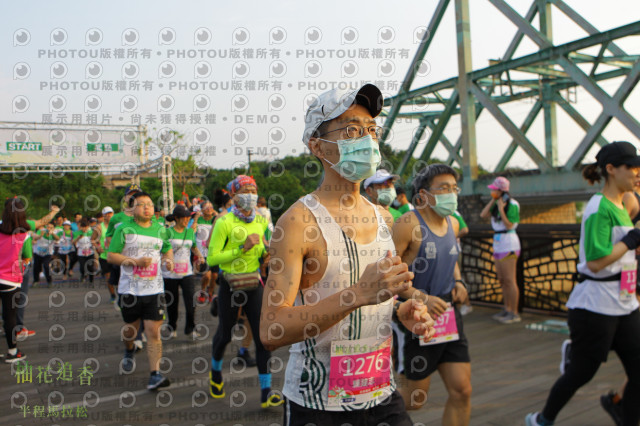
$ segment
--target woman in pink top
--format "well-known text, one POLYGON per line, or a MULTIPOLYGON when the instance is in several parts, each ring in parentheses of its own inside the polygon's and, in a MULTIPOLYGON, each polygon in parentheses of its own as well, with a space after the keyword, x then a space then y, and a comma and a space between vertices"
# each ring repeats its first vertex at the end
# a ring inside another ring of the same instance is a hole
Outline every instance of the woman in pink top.
POLYGON ((16 342, 16 316, 17 308, 14 301, 21 285, 23 277, 23 268, 22 259, 31 257, 30 253, 24 253, 23 246, 31 228, 26 219, 24 203, 18 198, 9 198, 5 202, 0 229, 0 296, 2 303, 2 314, 6 339, 8 346, 8 353, 5 358, 5 362, 11 363, 27 358, 24 354, 17 349, 16 342))

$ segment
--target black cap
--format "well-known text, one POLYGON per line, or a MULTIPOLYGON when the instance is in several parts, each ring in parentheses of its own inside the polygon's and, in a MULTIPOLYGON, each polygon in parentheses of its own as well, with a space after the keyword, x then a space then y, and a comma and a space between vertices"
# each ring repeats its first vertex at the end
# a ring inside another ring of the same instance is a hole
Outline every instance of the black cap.
POLYGON ((640 167, 640 158, 637 154, 635 146, 629 142, 623 141, 617 141, 604 146, 601 149, 596 156, 597 163, 600 168, 605 168, 607 164, 611 164, 616 167, 624 164, 631 167, 640 167))
POLYGON ((183 205, 181 204, 176 204, 175 206, 172 214, 166 216, 165 219, 170 222, 174 222, 176 218, 189 217, 193 214, 192 212, 183 205))

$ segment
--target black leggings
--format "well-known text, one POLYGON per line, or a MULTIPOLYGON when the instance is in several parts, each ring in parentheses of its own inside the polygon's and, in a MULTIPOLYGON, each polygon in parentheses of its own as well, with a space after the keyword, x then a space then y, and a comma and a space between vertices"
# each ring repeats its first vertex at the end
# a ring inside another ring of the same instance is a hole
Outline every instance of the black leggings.
POLYGON ((212 347, 212 356, 214 360, 222 360, 226 346, 231 341, 232 335, 232 328, 237 322, 239 307, 241 306, 248 319, 256 348, 256 356, 258 371, 261 375, 269 373, 268 368, 268 364, 271 353, 264 348, 260 339, 260 318, 263 292, 263 288, 260 286, 255 290, 231 293, 228 282, 224 279, 224 273, 220 273, 218 281, 219 285, 218 298, 218 312, 219 324, 216 333, 213 338, 212 347))
POLYGON ((637 310, 628 315, 620 316, 614 316, 604 315, 581 309, 570 309, 568 319, 572 344, 570 354, 570 361, 564 374, 553 385, 542 413, 546 419, 553 421, 561 410, 572 397, 577 390, 592 379, 602 362, 606 361, 609 350, 615 350, 624 367, 628 380, 622 400, 623 424, 637 426, 640 419, 640 358, 640 312, 637 310))
POLYGON ((74 250, 69 253, 69 264, 68 268, 66 272, 68 274, 71 270, 71 273, 75 265, 78 261, 79 260, 79 256, 77 255, 77 251, 74 250))
POLYGON ((82 280, 85 276, 85 272, 89 277, 89 281, 92 283, 96 274, 96 270, 95 259, 94 255, 89 256, 77 256, 79 262, 80 268, 80 275, 82 280), (88 267, 87 265, 88 262, 88 267))
POLYGON ((20 290, 19 287, 12 287, 4 284, 0 284, 0 290, 4 290, 6 291, 0 291, 0 295, 2 304, 2 317, 6 340, 9 349, 12 349, 16 347, 16 336, 17 310, 18 294, 20 290), (5 290, 10 287, 12 290, 5 290))
POLYGON ((182 288, 182 292, 186 313, 185 334, 189 334, 195 329, 195 304, 194 297, 196 281, 194 276, 190 275, 179 279, 164 278, 165 295, 167 303, 168 323, 172 331, 177 330, 177 323, 179 307, 179 288, 182 288))
POLYGON ((34 284, 37 284, 39 281, 39 276, 42 269, 44 269, 44 273, 47 283, 50 285, 52 281, 50 273, 50 267, 51 255, 41 256, 34 253, 33 256, 33 272, 34 284))

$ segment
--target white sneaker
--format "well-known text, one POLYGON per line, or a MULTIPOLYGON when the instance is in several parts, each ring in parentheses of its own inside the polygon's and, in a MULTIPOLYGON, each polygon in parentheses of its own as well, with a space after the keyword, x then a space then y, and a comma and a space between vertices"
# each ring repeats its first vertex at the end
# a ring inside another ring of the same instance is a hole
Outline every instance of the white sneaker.
POLYGON ((137 352, 143 349, 143 342, 140 340, 134 340, 134 345, 136 353, 137 352))
POLYGON ((200 340, 202 338, 202 334, 194 330, 191 334, 192 340, 200 340))
POLYGON ((499 318, 498 321, 504 324, 510 324, 514 323, 521 322, 521 318, 519 314, 511 312, 507 312, 506 315, 499 318))
POLYGON ((561 374, 564 375, 567 368, 570 362, 571 343, 572 343, 570 339, 568 339, 563 342, 561 349, 561 362, 559 368, 561 374))
POLYGON ((534 412, 536 413, 530 413, 526 415, 525 420, 526 426, 542 426, 537 420, 537 419, 539 412, 534 412))
POLYGON ((177 331, 172 331, 170 334, 170 338, 172 339, 177 338, 177 331))
POLYGON ((142 342, 147 342, 146 334, 143 332, 141 335, 142 342))

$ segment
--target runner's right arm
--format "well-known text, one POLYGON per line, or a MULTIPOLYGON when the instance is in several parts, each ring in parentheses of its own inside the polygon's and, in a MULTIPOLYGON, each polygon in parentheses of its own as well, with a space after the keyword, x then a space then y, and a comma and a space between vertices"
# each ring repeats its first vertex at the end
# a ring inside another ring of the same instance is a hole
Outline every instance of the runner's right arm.
POLYGON ((351 288, 341 290, 313 305, 293 306, 300 287, 304 261, 307 256, 312 257, 311 242, 300 242, 299 236, 305 235, 305 228, 309 226, 301 218, 309 213, 299 204, 294 206, 280 218, 274 230, 270 250, 270 271, 264 290, 260 327, 261 341, 268 351, 304 340, 308 331, 308 316, 318 318, 313 332, 323 332, 336 324, 359 307, 384 302, 377 297, 384 290, 383 297, 388 298, 409 287, 413 275, 399 257, 390 257, 390 251, 385 259, 367 266, 359 281, 351 288))
POLYGON ((60 208, 56 205, 52 205, 49 213, 40 219, 36 220, 35 221, 35 227, 36 229, 40 227, 40 226, 44 226, 50 222, 60 210, 60 208))

